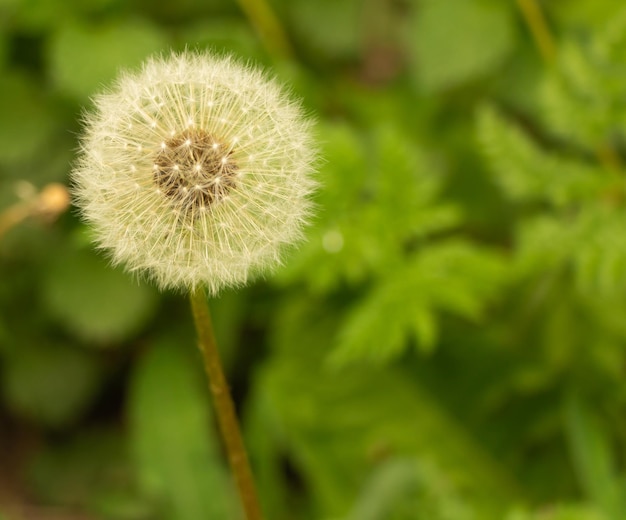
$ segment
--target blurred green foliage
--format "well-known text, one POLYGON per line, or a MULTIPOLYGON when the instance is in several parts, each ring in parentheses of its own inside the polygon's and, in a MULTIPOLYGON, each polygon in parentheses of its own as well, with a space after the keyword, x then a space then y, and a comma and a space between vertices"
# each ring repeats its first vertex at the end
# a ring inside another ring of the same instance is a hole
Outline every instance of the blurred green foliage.
MULTIPOLYGON (((232 53, 263 65, 291 87, 315 116, 322 155, 316 217, 305 244, 289 253, 277 275, 211 302, 218 335, 240 413, 268 520, 618 520, 626 518, 626 209, 626 97, 626 11, 614 0, 545 0, 540 3, 556 53, 544 60, 518 2, 493 0, 273 0, 271 4, 294 49, 291 58, 273 55, 257 20, 249 20, 234 0, 159 2, 107 0, 0 0, 0 214, 53 181, 67 184, 83 109, 89 109, 89 97, 153 52, 200 48, 232 53)), ((89 232, 71 210, 54 222, 31 217, 0 238, 0 519, 216 520, 238 518, 240 513, 216 432, 185 299, 162 293, 107 264, 90 246, 89 232)))

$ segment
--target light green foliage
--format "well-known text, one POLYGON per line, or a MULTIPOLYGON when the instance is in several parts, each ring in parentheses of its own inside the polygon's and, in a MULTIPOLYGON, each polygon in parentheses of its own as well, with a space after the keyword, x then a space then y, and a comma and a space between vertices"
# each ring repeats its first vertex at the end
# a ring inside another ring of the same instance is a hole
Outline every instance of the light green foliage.
POLYGON ((509 3, 490 0, 424 0, 412 2, 415 9, 411 26, 412 36, 410 44, 415 75, 420 86, 428 90, 437 90, 452 87, 491 72, 503 62, 511 51, 514 38, 512 15, 509 3))
POLYGON ((514 225, 513 270, 524 284, 530 284, 523 304, 518 306, 525 338, 543 343, 546 355, 557 372, 568 367, 581 376, 573 384, 577 392, 563 401, 563 424, 578 482, 594 506, 584 507, 565 506, 534 515, 510 514, 511 518, 620 518, 624 516, 623 476, 615 467, 614 430, 607 418, 616 403, 598 408, 590 405, 599 395, 609 396, 619 386, 622 376, 613 371, 622 351, 624 303, 626 244, 624 238, 623 179, 615 146, 623 134, 624 111, 623 92, 624 69, 619 55, 625 32, 624 14, 617 13, 602 31, 595 32, 585 40, 573 38, 563 42, 555 69, 547 72, 537 102, 544 112, 537 122, 521 124, 491 107, 484 107, 478 112, 477 125, 478 140, 495 180, 507 196, 516 202, 521 210, 514 225), (603 382, 587 380, 584 374, 602 374, 603 382))
POLYGON ((559 207, 581 202, 592 196, 599 197, 608 192, 616 184, 617 180, 606 173, 601 167, 545 151, 519 128, 513 125, 491 107, 483 107, 478 113, 478 131, 479 143, 486 154, 490 164, 497 174, 496 179, 508 196, 517 201, 528 201, 547 202, 559 207))
MULTIPOLYGON (((331 338, 336 331, 339 320, 333 313, 323 313, 304 298, 295 298, 279 313, 274 344, 278 350, 271 360, 263 366, 256 384, 257 402, 262 408, 254 411, 253 433, 264 459, 277 460, 270 454, 286 445, 293 455, 293 464, 306 478, 306 484, 316 496, 314 517, 325 515, 342 518, 359 510, 363 489, 388 471, 387 467, 399 454, 416 457, 413 478, 418 479, 430 474, 431 480, 407 491, 424 493, 425 509, 413 505, 414 515, 403 518, 422 518, 423 511, 435 511, 442 516, 448 508, 463 512, 457 493, 463 491, 464 496, 471 496, 483 519, 495 518, 499 507, 516 496, 514 479, 483 451, 467 431, 441 408, 436 398, 423 389, 418 381, 399 368, 364 367, 330 370, 325 360, 324 338, 331 338)), ((267 462, 260 474, 262 489, 277 484, 271 480, 281 476, 267 462)), ((396 504, 381 496, 379 507, 393 511, 396 504)), ((398 498, 405 493, 398 489, 398 498)))
POLYGON ((417 460, 392 460, 382 464, 370 478, 348 518, 350 520, 400 520, 414 516, 418 510, 420 518, 436 520, 468 520, 474 517, 469 509, 450 489, 450 485, 435 468, 422 464, 417 460))
POLYGON ((495 253, 478 249, 469 244, 452 240, 426 248, 428 236, 451 229, 463 219, 455 205, 441 203, 438 197, 445 179, 417 148, 409 142, 399 129, 387 124, 363 141, 371 143, 368 152, 346 126, 330 127, 327 135, 332 136, 326 147, 327 166, 322 172, 323 192, 319 201, 321 214, 309 244, 293 255, 282 276, 291 281, 299 277, 317 293, 327 292, 343 281, 353 284, 369 280, 373 285, 347 317, 333 361, 340 364, 360 358, 383 360, 392 358, 403 352, 410 338, 416 338, 421 349, 429 352, 436 344, 438 332, 438 311, 446 311, 475 320, 488 299, 502 283, 504 269, 503 260, 495 253))
POLYGON ((137 365, 130 396, 131 432, 132 449, 136 460, 141 488, 154 505, 158 518, 181 520, 194 520, 202 518, 238 518, 233 509, 234 503, 224 469, 218 459, 214 436, 210 429, 208 393, 201 378, 201 374, 187 350, 177 342, 172 340, 154 345, 151 351, 146 354, 137 365))
MULTIPOLYGON (((625 213, 618 205, 624 189, 620 180, 607 166, 593 164, 573 154, 567 155, 550 153, 542 150, 528 136, 490 108, 484 108, 479 112, 478 123, 479 140, 499 183, 508 195, 522 203, 549 202, 559 211, 541 212, 520 222, 517 235, 517 264, 523 276, 547 269, 561 272, 571 268, 576 285, 584 292, 605 294, 619 292, 625 280, 624 264, 626 245, 622 232, 625 213)), ((591 101, 585 98, 577 99, 569 98, 573 105, 563 112, 570 118, 582 113, 591 101)), ((607 84, 588 71, 580 74, 581 80, 598 82, 597 90, 607 91, 607 84)), ((569 119, 563 126, 583 131, 593 126, 589 121, 577 123, 569 119)), ((600 136, 578 134, 577 137, 592 143, 599 142, 600 136)), ((565 51, 564 61, 568 62, 572 56, 565 51)), ((607 96, 598 94, 597 99, 608 100, 607 96)), ((569 99, 563 93, 555 99, 569 99)), ((604 129, 601 135, 609 135, 604 129)))
POLYGON ((539 268, 562 270, 572 268, 574 281, 577 287, 586 293, 607 294, 621 294, 620 289, 626 281, 626 241, 621 233, 626 213, 622 210, 609 209, 605 206, 595 207, 591 206, 582 211, 579 215, 557 219, 551 216, 540 216, 528 220, 520 227, 519 234, 518 265, 522 272, 535 272, 539 268))
POLYGON ((50 44, 50 59, 52 79, 61 91, 84 101, 95 92, 107 85, 125 68, 136 67, 146 57, 167 47, 168 41, 159 30, 146 21, 135 21, 111 24, 89 24, 67 23, 58 28, 50 44))
POLYGON ((617 134, 624 136, 623 124, 626 113, 626 103, 623 98, 623 87, 626 75, 621 65, 624 58, 624 43, 626 43, 626 10, 621 9, 616 12, 602 30, 591 35, 586 41, 574 40, 564 42, 557 70, 546 78, 543 87, 543 103, 547 121, 553 130, 588 147, 598 146, 613 139, 617 134))
POLYGON ((572 0, 564 3, 555 2, 544 6, 547 10, 547 15, 551 17, 551 22, 555 25, 555 29, 560 29, 566 32, 580 31, 582 28, 599 32, 606 30, 607 19, 611 19, 615 14, 617 10, 621 6, 613 2, 600 2, 592 0, 572 0), (611 16, 606 16, 609 9, 611 10, 611 16))
POLYGON ((372 135, 361 138, 350 128, 344 125, 324 129, 328 139, 323 153, 326 162, 320 173, 320 181, 324 189, 318 200, 319 213, 308 243, 292 256, 282 275, 289 281, 303 279, 314 292, 327 292, 341 282, 352 284, 361 282, 373 274, 380 275, 402 262, 409 243, 417 243, 432 233, 444 231, 454 226, 460 219, 459 208, 436 199, 444 181, 441 173, 433 170, 417 147, 409 141, 399 128, 384 126, 372 135))
POLYGON ((500 287, 504 272, 504 261, 495 254, 478 250, 466 243, 449 241, 417 253, 407 260, 405 265, 383 277, 348 316, 342 329, 339 345, 332 357, 333 362, 342 364, 351 360, 367 358, 374 360, 387 360, 396 356, 403 351, 409 338, 416 338, 420 350, 431 351, 437 342, 439 326, 437 311, 447 311, 471 319, 477 319, 483 310, 484 304, 500 287), (377 343, 371 338, 380 338, 377 343))
MULTIPOLYGON (((150 52, 210 48, 262 64, 295 94, 313 116, 320 155, 315 214, 303 244, 285 255, 283 267, 266 279, 210 301, 215 327, 268 520, 621 520, 626 517, 626 132, 626 12, 617 0, 538 1, 555 47, 554 61, 544 61, 517 1, 485 0, 336 1, 274 0, 270 3, 293 48, 293 59, 274 57, 263 44, 265 35, 234 1, 0 0, 0 213, 52 181, 67 183, 80 132, 80 113, 102 86, 110 85, 120 68, 134 67, 150 52)), ((51 220, 33 214, 0 238, 0 516, 5 520, 79 517, 112 520, 234 520, 240 512, 213 417, 185 299, 153 288, 107 265, 72 211, 51 220)))
POLYGON ((552 213, 542 212, 519 223, 517 238, 517 265, 521 273, 533 273, 541 269, 562 270, 573 266, 575 284, 583 291, 594 291, 606 294, 619 291, 626 279, 626 243, 622 231, 626 216, 622 208, 614 206, 622 191, 620 179, 607 169, 576 158, 544 152, 521 131, 491 109, 485 108, 479 112, 478 123, 479 141, 496 176, 497 181, 511 198, 521 203, 549 203, 559 210, 552 213))
POLYGON ((575 396, 571 396, 566 403, 566 417, 567 431, 575 465, 579 478, 590 498, 596 502, 609 518, 623 518, 626 514, 626 502, 620 494, 622 483, 617 477, 614 465, 615 455, 606 436, 606 430, 599 422, 597 416, 587 404, 575 396))
POLYGON ((608 517, 588 506, 569 505, 567 506, 554 506, 536 513, 528 513, 517 511, 507 516, 505 520, 608 520, 608 517))

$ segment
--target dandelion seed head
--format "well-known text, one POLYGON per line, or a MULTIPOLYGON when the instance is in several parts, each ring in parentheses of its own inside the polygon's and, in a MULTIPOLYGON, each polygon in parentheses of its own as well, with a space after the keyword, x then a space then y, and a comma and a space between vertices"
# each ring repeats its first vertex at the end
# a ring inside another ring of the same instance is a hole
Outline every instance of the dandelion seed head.
MULTIPOLYGON (((226 156, 216 152, 212 145, 216 139, 205 131, 188 129, 169 139, 165 146, 156 156, 155 160, 156 170, 154 174, 154 181, 166 196, 170 198, 170 203, 177 205, 180 210, 192 212, 202 206, 209 206, 222 200, 227 192, 235 186, 234 178, 237 167, 236 163, 228 161, 226 156), (217 185, 221 176, 225 177, 226 181, 217 185), (189 188, 194 188, 190 194, 189 188)), ((233 154, 232 150, 227 154, 233 154)))
POLYGON ((191 289, 204 284, 213 295, 228 286, 242 285, 252 276, 277 266, 283 247, 300 239, 311 210, 310 196, 316 185, 313 179, 315 154, 308 121, 299 105, 288 97, 272 78, 231 58, 189 52, 148 60, 137 74, 124 74, 110 91, 96 96, 94 112, 86 115, 80 156, 72 174, 75 199, 85 219, 93 226, 99 246, 109 252, 114 263, 124 264, 130 271, 150 275, 161 288, 191 289))

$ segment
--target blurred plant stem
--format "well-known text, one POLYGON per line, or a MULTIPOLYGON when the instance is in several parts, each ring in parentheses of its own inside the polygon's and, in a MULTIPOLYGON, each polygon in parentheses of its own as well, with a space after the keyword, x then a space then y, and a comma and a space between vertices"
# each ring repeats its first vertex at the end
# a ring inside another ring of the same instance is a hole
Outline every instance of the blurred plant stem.
POLYGON ((540 7, 536 0, 517 0, 518 5, 531 32, 536 45, 545 61, 549 64, 554 63, 556 56, 556 46, 540 7))
POLYGON ((246 520, 261 520, 262 516, 254 481, 248 458, 225 375, 223 369, 214 335, 210 313, 204 289, 200 288, 190 293, 191 306, 198 338, 198 345, 202 355, 219 427, 231 469, 238 489, 245 513, 246 520))
MULTIPOLYGON (((551 66, 555 63, 557 55, 557 48, 554 37, 551 33, 547 23, 545 17, 537 0, 517 0, 518 5, 533 37, 535 44, 547 65, 551 66)), ((604 142, 602 143, 595 143, 595 153, 600 164, 610 172, 614 174, 621 170, 621 160, 619 156, 609 143, 604 142)))
POLYGON ((273 56, 280 58, 289 59, 293 57, 293 50, 285 31, 278 18, 266 0, 237 0, 242 10, 248 18, 257 31, 267 51, 273 56))

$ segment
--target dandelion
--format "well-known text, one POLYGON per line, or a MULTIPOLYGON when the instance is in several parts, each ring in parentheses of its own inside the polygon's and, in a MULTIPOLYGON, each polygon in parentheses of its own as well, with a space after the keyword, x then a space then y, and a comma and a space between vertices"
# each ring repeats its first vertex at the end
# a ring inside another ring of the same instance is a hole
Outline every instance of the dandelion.
POLYGON ((216 295, 224 287, 242 285, 252 276, 278 265, 283 246, 297 241, 310 210, 309 195, 314 187, 311 164, 314 156, 308 124, 299 105, 288 99, 277 83, 258 71, 227 57, 217 58, 207 54, 185 53, 149 60, 138 75, 124 74, 111 91, 95 97, 95 111, 87 115, 81 156, 73 173, 76 199, 86 220, 92 224, 98 244, 110 253, 114 264, 124 264, 130 271, 149 274, 161 288, 195 289, 200 284, 216 295))
POLYGON ((81 155, 73 172, 74 194, 84 217, 93 227, 98 245, 109 252, 115 264, 123 264, 132 272, 147 273, 162 288, 189 289, 199 346, 209 380, 219 426, 247 520, 262 518, 251 472, 213 334, 205 290, 214 295, 225 287, 244 284, 249 277, 279 264, 282 247, 299 239, 310 210, 309 196, 316 185, 311 177, 314 155, 309 126, 298 104, 290 100, 276 82, 257 71, 230 58, 188 52, 166 58, 159 57, 149 60, 137 75, 124 74, 111 90, 94 98, 95 110, 85 117, 85 134, 81 142, 81 155))

